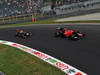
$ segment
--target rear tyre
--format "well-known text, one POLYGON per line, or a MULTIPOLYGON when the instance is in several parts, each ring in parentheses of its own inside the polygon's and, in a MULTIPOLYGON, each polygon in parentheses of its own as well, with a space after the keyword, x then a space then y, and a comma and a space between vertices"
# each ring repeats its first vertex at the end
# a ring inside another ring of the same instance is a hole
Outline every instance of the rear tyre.
POLYGON ((58 33, 57 31, 54 35, 55 37, 59 37, 60 35, 59 31, 58 33))

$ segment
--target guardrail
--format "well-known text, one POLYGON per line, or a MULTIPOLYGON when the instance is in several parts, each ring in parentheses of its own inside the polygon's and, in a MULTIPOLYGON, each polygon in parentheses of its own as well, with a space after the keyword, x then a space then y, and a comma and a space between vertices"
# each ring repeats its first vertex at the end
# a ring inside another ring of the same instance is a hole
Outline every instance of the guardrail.
POLYGON ((32 14, 26 14, 22 15, 12 16, 0 18, 0 25, 1 25, 4 24, 2 25, 7 24, 11 24, 18 23, 27 22, 31 21, 32 17, 32 14))

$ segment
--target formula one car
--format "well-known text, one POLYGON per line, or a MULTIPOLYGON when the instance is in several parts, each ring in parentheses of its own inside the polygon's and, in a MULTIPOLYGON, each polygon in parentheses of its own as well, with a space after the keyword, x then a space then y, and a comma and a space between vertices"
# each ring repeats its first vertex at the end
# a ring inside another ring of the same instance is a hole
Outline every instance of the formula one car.
POLYGON ((59 37, 68 38, 68 40, 77 40, 81 39, 86 35, 79 32, 80 31, 76 31, 66 28, 58 27, 57 29, 56 27, 55 37, 59 37))
POLYGON ((33 35, 32 34, 32 33, 24 31, 25 30, 20 29, 16 29, 16 35, 14 36, 24 39, 28 38, 33 35))

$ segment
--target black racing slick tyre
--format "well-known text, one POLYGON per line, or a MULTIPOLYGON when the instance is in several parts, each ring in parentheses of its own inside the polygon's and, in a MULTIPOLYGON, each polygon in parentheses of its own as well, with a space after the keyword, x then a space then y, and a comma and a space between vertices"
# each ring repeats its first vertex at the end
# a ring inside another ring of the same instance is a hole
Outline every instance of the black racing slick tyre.
POLYGON ((57 31, 54 35, 55 37, 59 37, 60 35, 59 31, 58 33, 57 31))
POLYGON ((23 35, 21 37, 22 39, 26 39, 28 37, 23 35))

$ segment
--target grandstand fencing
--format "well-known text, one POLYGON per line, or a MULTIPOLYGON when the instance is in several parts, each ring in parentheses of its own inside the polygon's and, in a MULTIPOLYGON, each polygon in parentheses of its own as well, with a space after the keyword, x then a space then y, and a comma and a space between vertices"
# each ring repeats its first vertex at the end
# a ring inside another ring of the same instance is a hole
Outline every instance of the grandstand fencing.
POLYGON ((55 11, 57 15, 64 14, 66 14, 79 11, 84 11, 96 9, 100 9, 100 1, 99 0, 97 1, 89 1, 77 3, 74 3, 70 5, 65 5, 58 7, 57 7, 53 10, 55 11))
MULTIPOLYGON (((51 18, 59 18, 64 16, 68 17, 72 16, 76 16, 84 14, 88 14, 96 12, 100 12, 100 0, 92 0, 83 2, 75 3, 74 3, 67 5, 58 6, 53 9, 52 10, 50 5, 48 6, 42 7, 42 9, 38 9, 42 12, 41 13, 37 13, 37 9, 36 7, 36 12, 35 13, 31 14, 27 14, 12 16, 0 18, 0 25, 5 24, 10 24, 19 23, 28 22, 32 22, 32 17, 36 17, 37 20, 43 20, 51 18), (36 15, 39 14, 39 16, 36 15), (35 16, 32 15, 34 14, 35 16)), ((38 4, 43 3, 43 0, 42 1, 40 0, 38 3, 38 4)), ((42 6, 41 4, 40 6, 42 6)))
MULTIPOLYGON (((62 5, 62 6, 55 7, 53 10, 50 8, 50 6, 44 7, 44 8, 42 8, 42 11, 44 15, 45 13, 49 13, 49 12, 54 11, 56 13, 56 15, 61 15, 62 14, 63 15, 64 14, 72 13, 72 12, 80 12, 80 11, 94 10, 94 9, 100 9, 100 0, 90 0, 91 1, 79 2, 79 3, 73 3, 68 5, 62 5)), ((51 14, 50 15, 51 15, 51 14)), ((53 14, 52 14, 53 15, 53 14)), ((54 15, 55 15, 55 14, 54 15)))
POLYGON ((23 14, 25 15, 20 15, 14 16, 4 17, 0 18, 0 25, 5 24, 11 24, 20 23, 27 22, 31 22, 33 15, 34 14, 23 14))

